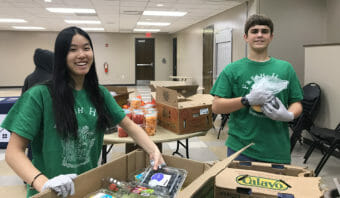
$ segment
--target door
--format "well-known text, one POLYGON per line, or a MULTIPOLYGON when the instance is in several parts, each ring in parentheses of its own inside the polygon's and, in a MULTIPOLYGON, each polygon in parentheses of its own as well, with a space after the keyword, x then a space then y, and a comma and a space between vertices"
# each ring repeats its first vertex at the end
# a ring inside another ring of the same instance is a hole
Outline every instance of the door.
POLYGON ((209 94, 213 84, 213 58, 214 38, 214 29, 213 25, 204 28, 203 33, 203 72, 202 77, 203 75, 203 85, 204 89, 202 93, 209 94))
POLYGON ((173 76, 177 76, 177 38, 173 38, 173 76))
POLYGON ((136 38, 135 41, 135 47, 136 59, 135 63, 136 63, 135 67, 136 75, 136 83, 137 85, 137 81, 150 81, 155 79, 155 75, 154 52, 155 52, 154 47, 154 38, 136 38))

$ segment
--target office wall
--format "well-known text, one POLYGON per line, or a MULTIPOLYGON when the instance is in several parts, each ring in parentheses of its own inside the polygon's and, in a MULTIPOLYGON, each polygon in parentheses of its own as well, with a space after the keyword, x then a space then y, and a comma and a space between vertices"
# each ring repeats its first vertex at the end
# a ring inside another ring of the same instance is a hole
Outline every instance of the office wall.
POLYGON ((304 49, 302 45, 314 43, 322 43, 326 41, 326 15, 327 11, 326 8, 327 2, 323 0, 287 0, 283 1, 273 0, 259 0, 259 13, 269 16, 274 21, 274 38, 269 49, 269 55, 281 59, 289 61, 293 66, 299 78, 302 85, 304 84, 304 49))
POLYGON ((339 35, 340 29, 340 25, 339 21, 340 17, 340 11, 339 13, 340 7, 340 1, 338 0, 327 0, 327 13, 326 11, 327 17, 327 42, 330 43, 340 43, 340 33, 339 35))
POLYGON ((177 37, 177 68, 178 66, 177 74, 181 76, 189 76, 193 78, 193 83, 197 84, 201 86, 203 81, 202 77, 203 65, 203 29, 210 25, 220 26, 224 26, 232 28, 232 43, 232 60, 236 60, 245 57, 246 47, 245 43, 243 39, 243 26, 247 16, 248 5, 244 3, 240 5, 209 18, 206 20, 202 21, 174 34, 174 37, 177 37))
POLYGON ((305 60, 306 64, 305 73, 305 79, 306 83, 315 82, 319 84, 321 88, 321 94, 322 92, 320 111, 316 119, 316 125, 323 127, 331 128, 335 128, 340 121, 340 104, 339 106, 340 96, 339 87, 340 83, 339 76, 340 72, 339 61, 340 44, 336 45, 332 45, 328 46, 321 45, 317 46, 311 46, 305 47, 305 60))
MULTIPOLYGON (((55 32, 33 32, 11 31, 0 31, 0 79, 0 87, 22 86, 26 76, 34 70, 33 55, 35 48, 40 48, 49 49, 53 51, 54 47, 54 43, 57 33, 55 32)), ((144 34, 130 34, 108 33, 90 33, 94 46, 96 65, 100 84, 135 84, 135 55, 134 38, 144 38, 144 34), (109 63, 109 72, 105 74, 103 67, 104 62, 109 63), (107 48, 105 44, 108 44, 107 48)), ((172 66, 172 41, 170 35, 166 34, 153 34, 155 41, 155 76, 156 80, 168 80, 168 76, 171 74, 172 66), (162 63, 162 58, 167 59, 166 63, 162 63)))

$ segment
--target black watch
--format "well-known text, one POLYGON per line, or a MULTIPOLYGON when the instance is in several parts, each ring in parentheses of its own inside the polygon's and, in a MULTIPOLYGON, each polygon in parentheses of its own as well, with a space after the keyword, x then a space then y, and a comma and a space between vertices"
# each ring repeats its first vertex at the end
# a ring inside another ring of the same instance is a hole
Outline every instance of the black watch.
POLYGON ((245 106, 248 107, 250 107, 250 105, 248 99, 246 97, 242 97, 241 99, 241 103, 245 106))

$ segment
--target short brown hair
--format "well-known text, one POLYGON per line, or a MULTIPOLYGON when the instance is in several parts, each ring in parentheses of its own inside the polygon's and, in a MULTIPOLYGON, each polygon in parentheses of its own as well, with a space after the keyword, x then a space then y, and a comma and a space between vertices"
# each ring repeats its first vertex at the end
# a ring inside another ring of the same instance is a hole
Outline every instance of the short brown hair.
POLYGON ((244 32, 247 36, 248 34, 248 30, 252 27, 256 25, 264 25, 269 27, 272 35, 274 31, 273 21, 268 17, 263 15, 257 14, 253 14, 255 15, 251 15, 247 20, 244 27, 244 32))

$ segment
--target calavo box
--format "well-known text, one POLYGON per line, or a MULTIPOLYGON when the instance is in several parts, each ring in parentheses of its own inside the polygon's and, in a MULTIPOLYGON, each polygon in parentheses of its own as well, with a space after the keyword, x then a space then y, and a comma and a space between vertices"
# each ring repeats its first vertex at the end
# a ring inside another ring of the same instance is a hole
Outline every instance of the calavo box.
POLYGON ((238 164, 240 162, 236 162, 230 164, 215 177, 215 191, 214 189, 215 198, 238 197, 242 198, 245 197, 267 197, 294 198, 318 198, 323 197, 323 192, 320 188, 320 177, 309 177, 314 174, 306 169, 293 166, 289 166, 273 167, 272 164, 261 163, 257 163, 253 166, 245 166, 238 164))

